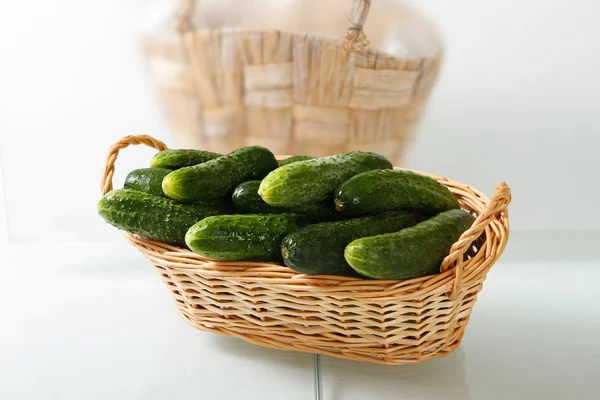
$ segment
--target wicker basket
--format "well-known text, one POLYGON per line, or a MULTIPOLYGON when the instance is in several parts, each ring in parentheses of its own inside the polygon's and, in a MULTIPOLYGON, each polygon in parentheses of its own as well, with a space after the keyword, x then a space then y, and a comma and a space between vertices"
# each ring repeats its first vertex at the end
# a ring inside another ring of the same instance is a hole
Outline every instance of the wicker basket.
MULTIPOLYGON (((462 207, 477 216, 476 221, 452 247, 450 253, 443 261, 440 274, 402 281, 374 280, 335 276, 313 276, 297 273, 282 265, 252 262, 217 262, 206 259, 188 250, 124 233, 126 240, 138 249, 154 266, 173 295, 178 312, 192 326, 201 330, 234 336, 255 344, 274 348, 323 354, 349 359, 384 364, 402 364, 419 362, 447 355, 459 346, 474 304, 488 272, 505 248, 509 235, 507 207, 511 200, 510 189, 502 182, 491 199, 470 186, 441 177, 428 174, 447 186, 459 200, 462 207)), ((120 150, 130 145, 144 144, 159 150, 167 149, 165 144, 148 136, 128 136, 116 143, 110 150, 101 184, 103 194, 111 191, 114 165, 120 150)))
MULTIPOLYGON (((144 51, 171 131, 179 147, 201 148, 217 152, 228 152, 245 145, 256 144, 268 147, 277 154, 301 154, 321 156, 359 149, 381 153, 397 163, 413 137, 437 78, 442 56, 442 50, 420 53, 414 52, 402 59, 371 48, 362 29, 369 11, 370 0, 355 0, 350 28, 343 39, 280 31, 229 29, 192 29, 193 0, 183 0, 184 5, 178 18, 179 36, 162 36, 146 37, 144 51)), ((388 17, 388 24, 393 24, 392 18, 388 17)), ((377 10, 384 16, 386 10, 377 10)))

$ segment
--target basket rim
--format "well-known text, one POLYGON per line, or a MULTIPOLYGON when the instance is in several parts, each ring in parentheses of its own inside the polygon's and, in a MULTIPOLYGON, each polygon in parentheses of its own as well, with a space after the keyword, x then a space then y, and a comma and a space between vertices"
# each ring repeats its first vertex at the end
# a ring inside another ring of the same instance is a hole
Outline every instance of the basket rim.
MULTIPOLYGON (((167 267, 177 273, 205 275, 211 279, 220 278, 242 282, 246 284, 266 284, 297 291, 331 291, 332 295, 352 292, 354 297, 375 297, 379 299, 387 297, 416 297, 433 291, 443 293, 450 291, 455 274, 454 268, 450 268, 437 274, 403 280, 376 280, 365 278, 330 275, 309 275, 295 271, 282 264, 269 262, 231 261, 213 260, 199 255, 187 249, 148 239, 138 235, 122 231, 127 241, 139 250, 155 265, 167 267)), ((503 249, 507 241, 504 236, 508 234, 508 217, 501 215, 491 223, 480 249, 484 254, 489 242, 494 242, 503 249)), ((496 250, 495 257, 483 256, 485 267, 474 270, 475 264, 481 256, 472 258, 466 261, 463 266, 467 278, 464 283, 467 288, 470 280, 475 281, 488 271, 499 256, 496 250)), ((480 204, 483 209, 490 201, 489 197, 474 188, 435 174, 406 168, 393 167, 397 170, 405 170, 431 176, 446 186, 455 194, 456 190, 451 183, 465 187, 482 200, 480 204)), ((290 156, 276 156, 281 160, 290 156)))
POLYGON ((153 36, 149 35, 143 38, 143 42, 147 51, 151 53, 154 45, 170 43, 174 40, 182 40, 189 45, 194 42, 194 35, 212 36, 218 34, 223 36, 247 38, 258 37, 265 34, 272 33, 300 39, 311 39, 321 42, 322 48, 334 51, 341 51, 351 54, 354 59, 365 61, 375 61, 382 57, 392 60, 435 60, 442 61, 446 53, 444 48, 440 46, 440 48, 430 54, 422 54, 417 51, 411 50, 408 54, 401 56, 392 54, 381 48, 370 46, 360 50, 350 51, 344 48, 344 36, 339 37, 311 32, 300 32, 278 29, 249 29, 224 27, 226 28, 196 28, 183 34, 181 37, 177 36, 170 37, 162 35, 153 36))

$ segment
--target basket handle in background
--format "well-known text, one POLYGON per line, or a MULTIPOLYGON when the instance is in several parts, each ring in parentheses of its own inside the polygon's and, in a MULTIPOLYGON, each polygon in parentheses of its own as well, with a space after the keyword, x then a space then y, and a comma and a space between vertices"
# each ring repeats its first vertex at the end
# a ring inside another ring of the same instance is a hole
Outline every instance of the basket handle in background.
POLYGON ((353 52, 360 51, 367 47, 370 43, 363 30, 364 25, 368 16, 371 4, 371 0, 354 0, 353 11, 350 21, 351 26, 349 28, 345 36, 345 40, 344 47, 346 51, 353 52))
POLYGON ((115 170, 115 163, 119 153, 119 151, 131 145, 136 145, 143 144, 161 151, 167 149, 167 146, 161 141, 153 138, 147 135, 131 135, 123 138, 114 144, 111 148, 107 157, 104 172, 101 181, 101 188, 103 196, 114 188, 112 182, 115 170))
MULTIPOLYGON (((480 236, 493 220, 497 218, 497 214, 501 212, 507 213, 507 208, 512 199, 511 194, 511 190, 505 182, 501 182, 496 188, 496 192, 489 201, 482 213, 478 216, 470 228, 464 232, 451 248, 449 254, 443 261, 440 268, 440 272, 444 272, 454 266, 455 274, 455 278, 449 297, 452 301, 456 299, 463 283, 464 266, 464 256, 471 246, 473 242, 480 236)), ((508 232, 498 251, 502 252, 508 238, 508 232)))
POLYGON ((180 34, 183 34, 189 31, 193 30, 193 16, 196 4, 196 0, 180 0, 180 6, 175 17, 173 22, 173 26, 174 30, 180 34))
MULTIPOLYGON (((347 51, 352 52, 360 51, 370 44, 363 30, 364 25, 368 16, 369 11, 371 4, 371 0, 353 0, 353 11, 350 20, 350 26, 345 36, 344 47, 347 51)), ((174 28, 179 34, 183 34, 194 29, 193 22, 192 22, 197 0, 180 0, 180 6, 176 14, 174 21, 174 28)))

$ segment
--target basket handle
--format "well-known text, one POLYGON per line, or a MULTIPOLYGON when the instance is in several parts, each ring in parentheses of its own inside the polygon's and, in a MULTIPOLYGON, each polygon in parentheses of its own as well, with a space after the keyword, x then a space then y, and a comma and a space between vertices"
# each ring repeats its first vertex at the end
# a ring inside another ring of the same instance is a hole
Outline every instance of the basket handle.
POLYGON ((505 182, 502 182, 496 186, 496 191, 484 210, 476 219, 470 228, 464 232, 451 248, 448 256, 443 260, 440 269, 443 273, 454 266, 455 272, 455 277, 451 291, 449 294, 450 299, 455 300, 462 286, 464 270, 464 256, 472 244, 484 231, 500 212, 505 212, 512 199, 511 194, 511 190, 505 182))
POLYGON ((167 146, 161 141, 153 138, 147 135, 128 135, 117 142, 111 147, 107 157, 104 172, 101 181, 101 188, 103 196, 114 188, 112 182, 115 170, 115 163, 119 153, 123 149, 131 145, 136 145, 143 144, 161 151, 167 149, 167 146))
POLYGON ((192 21, 195 8, 196 4, 196 0, 180 0, 180 6, 177 12, 177 14, 173 22, 173 26, 174 30, 180 34, 183 34, 194 29, 192 21))
MULTIPOLYGON (((371 4, 371 0, 354 0, 353 7, 353 11, 350 20, 350 26, 345 36, 344 47, 347 51, 353 52, 360 51, 370 44, 370 42, 363 31, 363 28, 367 18, 371 4)), ((183 34, 194 29, 192 20, 196 5, 197 0, 180 0, 180 5, 173 22, 174 28, 179 34, 183 34)))
POLYGON ((360 51, 370 44, 370 43, 363 30, 364 25, 368 16, 371 4, 371 0, 354 0, 353 11, 350 21, 351 26, 349 28, 345 36, 345 40, 344 47, 347 51, 352 52, 360 51))

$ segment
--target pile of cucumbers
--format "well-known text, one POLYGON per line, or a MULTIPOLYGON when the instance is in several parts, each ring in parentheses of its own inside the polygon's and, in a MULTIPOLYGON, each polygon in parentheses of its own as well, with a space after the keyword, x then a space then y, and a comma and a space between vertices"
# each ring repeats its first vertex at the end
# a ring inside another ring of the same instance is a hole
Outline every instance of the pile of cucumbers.
POLYGON ((251 261, 282 262, 291 269, 306 274, 356 276, 378 279, 408 279, 437 273, 444 257, 448 255, 451 246, 475 221, 471 214, 461 209, 457 200, 448 188, 431 178, 414 172, 393 170, 390 161, 378 153, 356 151, 319 158, 296 156, 278 161, 269 149, 259 146, 247 146, 224 155, 200 150, 181 149, 160 151, 151 159, 150 168, 135 169, 128 174, 123 188, 113 190, 105 195, 98 204, 98 212, 106 222, 122 230, 154 240, 188 248, 201 256, 220 261, 251 261))

